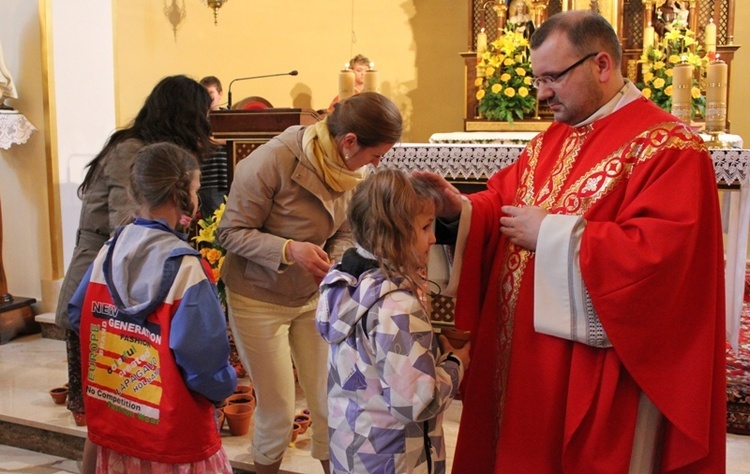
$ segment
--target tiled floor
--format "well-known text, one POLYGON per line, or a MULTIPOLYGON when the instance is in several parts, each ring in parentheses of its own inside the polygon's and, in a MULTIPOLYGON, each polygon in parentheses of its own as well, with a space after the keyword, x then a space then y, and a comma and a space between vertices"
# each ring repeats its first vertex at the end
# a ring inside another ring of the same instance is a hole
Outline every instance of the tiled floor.
MULTIPOLYGON (((55 405, 47 390, 67 383, 67 374, 64 342, 34 335, 17 338, 0 347, 0 421, 16 423, 69 435, 85 437, 85 428, 76 426, 70 412, 62 405, 55 405)), ((0 472, 27 472, 31 473, 78 472, 76 463, 59 463, 61 459, 15 449, 0 445, 0 472), (28 470, 19 470, 21 466, 29 465, 28 470)), ((282 471, 290 473, 322 473, 319 462, 310 457, 310 435, 308 431, 289 447, 281 465, 282 471)), ((235 468, 252 470, 252 457, 249 450, 250 434, 237 437, 231 436, 225 425, 222 435, 225 450, 235 468)), ((457 421, 460 414, 460 402, 454 402, 446 416, 445 426, 448 457, 451 462, 457 433, 457 421)), ((298 393, 297 406, 301 409, 304 405, 303 393, 298 393)))
POLYGON ((55 456, 48 455, 9 446, 0 445, 0 473, 56 474, 65 473, 79 473, 80 469, 79 464, 75 461, 55 456))
MULTIPOLYGON (((85 437, 85 429, 76 426, 70 414, 63 406, 55 405, 47 392, 50 388, 64 384, 67 380, 64 345, 62 341, 47 339, 35 335, 18 338, 0 347, 0 421, 22 424, 70 435, 85 437)), ((79 473, 79 467, 77 462, 59 457, 46 455, 7 446, 0 445, 0 473, 10 472, 35 474, 60 473, 79 473)), ((309 457, 309 434, 305 434, 290 447, 282 463, 282 470, 289 473, 322 473, 319 463, 309 457)), ((750 474, 750 437, 729 434, 727 438, 727 474, 750 474)), ((250 436, 232 437, 226 430, 222 433, 225 449, 235 468, 252 470, 252 459, 248 449, 250 436)), ((448 453, 450 459, 455 448, 455 438, 457 434, 457 421, 460 411, 460 403, 454 403, 449 411, 445 425, 448 453)), ((305 401, 300 397, 298 404, 301 408, 305 401)))

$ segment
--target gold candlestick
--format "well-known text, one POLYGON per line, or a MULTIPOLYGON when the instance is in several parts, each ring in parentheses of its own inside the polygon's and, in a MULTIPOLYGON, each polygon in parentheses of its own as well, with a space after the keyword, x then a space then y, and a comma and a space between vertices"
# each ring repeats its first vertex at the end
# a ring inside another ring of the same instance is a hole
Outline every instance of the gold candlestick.
POLYGON ((732 148, 729 144, 720 140, 720 135, 724 132, 716 131, 706 131, 707 134, 710 135, 710 139, 704 142, 709 149, 723 149, 732 148))

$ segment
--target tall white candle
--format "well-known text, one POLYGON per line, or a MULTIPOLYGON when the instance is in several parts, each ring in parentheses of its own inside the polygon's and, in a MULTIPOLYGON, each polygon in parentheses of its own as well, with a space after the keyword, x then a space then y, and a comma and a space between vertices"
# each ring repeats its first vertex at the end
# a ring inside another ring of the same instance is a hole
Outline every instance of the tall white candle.
POLYGON ((355 78, 355 73, 349 67, 348 63, 344 68, 344 69, 340 71, 339 76, 339 92, 338 96, 339 100, 344 100, 350 97, 354 94, 355 78))
POLYGON ((483 27, 477 35, 476 46, 477 55, 480 55, 487 50, 487 35, 483 27))
POLYGON ((643 52, 647 52, 650 47, 653 46, 655 39, 655 30, 649 21, 649 25, 644 28, 643 37, 643 52))
POLYGON ((378 84, 379 79, 377 70, 375 70, 375 66, 373 62, 371 62, 368 69, 365 73, 363 91, 377 92, 378 84))
POLYGON ((711 18, 705 28, 704 37, 705 47, 706 53, 710 54, 716 52, 717 39, 717 29, 715 24, 711 18))
POLYGON ((728 72, 728 65, 723 61, 717 60, 710 63, 707 67, 706 111, 706 121, 705 126, 707 131, 712 132, 722 132, 726 130, 727 108, 728 72))
POLYGON ((673 69, 673 79, 672 106, 671 113, 686 124, 690 124, 692 112, 692 99, 691 94, 693 71, 693 66, 685 62, 676 65, 673 69))

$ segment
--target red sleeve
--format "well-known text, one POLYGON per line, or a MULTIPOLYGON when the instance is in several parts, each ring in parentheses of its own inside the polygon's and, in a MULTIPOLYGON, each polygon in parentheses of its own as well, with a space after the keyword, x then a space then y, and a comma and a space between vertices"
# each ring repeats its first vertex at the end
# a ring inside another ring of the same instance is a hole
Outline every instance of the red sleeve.
MULTIPOLYGON (((501 240, 499 228, 499 220, 502 215, 501 206, 512 203, 513 194, 517 188, 517 179, 518 165, 514 164, 501 170, 488 180, 486 191, 471 194, 467 196, 471 202, 472 210, 470 227, 463 256, 463 261, 457 293, 455 320, 458 328, 474 332, 478 326, 482 303, 485 299, 489 277, 501 240)), ((524 151, 519 161, 526 155, 524 151)))

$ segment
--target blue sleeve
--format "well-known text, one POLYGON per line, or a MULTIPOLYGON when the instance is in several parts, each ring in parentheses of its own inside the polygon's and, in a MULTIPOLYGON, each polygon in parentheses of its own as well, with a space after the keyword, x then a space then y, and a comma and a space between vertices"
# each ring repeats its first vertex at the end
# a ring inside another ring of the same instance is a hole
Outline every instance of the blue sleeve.
POLYGON ((69 302, 67 309, 67 314, 73 330, 77 334, 79 334, 80 322, 84 301, 89 284, 92 272, 93 264, 90 265, 77 289, 69 302))
POLYGON ((215 287, 208 279, 204 279, 186 291, 172 320, 169 345, 173 351, 177 365, 181 368, 187 387, 214 402, 222 400, 233 393, 237 383, 236 372, 229 362, 229 354, 230 350, 224 313, 221 307, 215 287))

